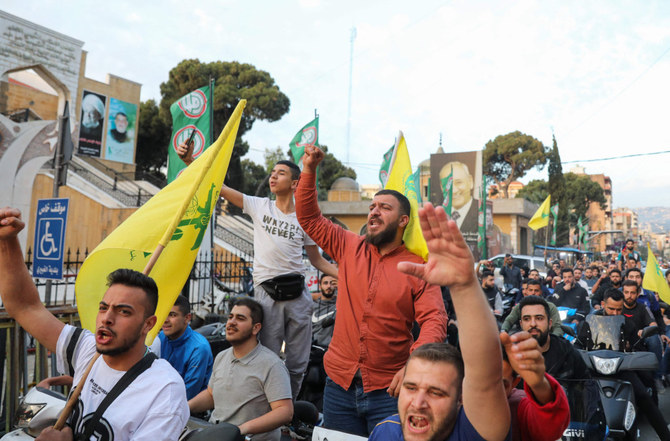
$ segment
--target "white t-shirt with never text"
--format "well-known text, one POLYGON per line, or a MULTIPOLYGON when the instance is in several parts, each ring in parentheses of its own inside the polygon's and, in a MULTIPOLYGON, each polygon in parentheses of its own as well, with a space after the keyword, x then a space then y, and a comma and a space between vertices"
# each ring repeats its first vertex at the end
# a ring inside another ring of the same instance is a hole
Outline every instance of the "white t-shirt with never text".
POLYGON ((314 241, 306 235, 299 223, 295 212, 285 214, 277 208, 275 202, 267 198, 262 198, 244 195, 243 211, 252 217, 254 228, 254 263, 253 271, 254 285, 258 285, 262 282, 283 274, 297 273, 304 274, 303 255, 303 246, 315 245, 314 241))
MULTIPOLYGON (((90 440, 101 441, 118 441, 127 440, 140 441, 177 440, 185 426, 189 416, 189 412, 183 380, 166 360, 156 359, 148 369, 141 374, 114 400, 103 414, 90 440)), ((77 436, 85 431, 82 423, 90 419, 100 403, 126 372, 110 368, 105 362, 103 357, 99 357, 90 372, 76 406, 68 422, 77 436)), ((96 352, 94 335, 90 331, 75 332, 78 328, 66 325, 59 337, 57 344, 57 366, 60 373, 74 376, 74 385, 78 384, 85 369, 96 352)))

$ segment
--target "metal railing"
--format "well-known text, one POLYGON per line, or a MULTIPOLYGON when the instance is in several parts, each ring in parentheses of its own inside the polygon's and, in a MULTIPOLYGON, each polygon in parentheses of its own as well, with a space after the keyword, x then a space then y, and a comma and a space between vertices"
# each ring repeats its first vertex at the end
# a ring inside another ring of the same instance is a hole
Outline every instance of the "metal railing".
POLYGON ((117 172, 112 176, 108 176, 108 180, 72 161, 67 165, 72 171, 98 188, 121 202, 125 205, 138 207, 150 199, 153 195, 140 187, 135 183, 117 172), (123 182, 124 189, 120 188, 119 182, 123 182))

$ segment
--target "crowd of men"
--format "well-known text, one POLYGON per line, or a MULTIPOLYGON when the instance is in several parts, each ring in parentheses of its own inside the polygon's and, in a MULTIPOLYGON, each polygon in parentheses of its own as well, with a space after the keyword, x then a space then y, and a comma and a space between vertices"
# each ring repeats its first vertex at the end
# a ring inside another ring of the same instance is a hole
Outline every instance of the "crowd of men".
MULTIPOLYGON (((630 382, 634 390, 637 403, 660 438, 664 440, 670 439, 667 423, 658 408, 656 394, 664 392, 670 357, 670 347, 665 347, 670 341, 670 317, 665 304, 659 301, 657 294, 642 288, 643 277, 639 253, 634 249, 635 241, 627 240, 624 248, 617 256, 606 262, 596 261, 585 267, 579 261, 572 268, 563 260, 553 261, 545 279, 541 281, 538 271, 515 267, 511 254, 507 255, 500 273, 503 277, 501 284, 504 290, 518 288, 522 295, 501 324, 501 331, 508 332, 516 328, 530 332, 539 342, 546 364, 546 371, 555 378, 562 380, 577 380, 590 378, 590 374, 582 358, 576 349, 599 349, 598 343, 592 337, 588 318, 592 316, 624 316, 621 332, 625 336, 622 351, 649 351, 655 354, 659 362, 659 369, 652 375, 645 371, 618 373, 617 378, 630 382), (574 332, 578 334, 573 344, 563 337, 567 331, 560 325, 572 325, 574 332), (642 337, 643 330, 650 326, 657 326, 660 334, 642 337), (566 318, 559 317, 558 308, 565 309, 566 318), (510 273, 514 275, 514 284, 509 278, 510 273)), ((484 287, 490 277, 490 262, 480 261, 477 267, 484 287)))
MULTIPOLYGON (((58 357, 58 367, 78 384, 89 362, 93 364, 66 430, 45 429, 37 440, 85 438, 105 426, 109 439, 177 439, 190 414, 211 411, 210 421, 234 424, 242 434, 261 440, 279 440, 281 426, 290 423, 313 345, 324 348, 323 425, 328 428, 377 440, 394 439, 419 440, 554 440, 560 437, 570 421, 567 397, 557 380, 589 378, 589 373, 576 348, 563 337, 556 306, 568 306, 576 311, 570 321, 579 325, 591 311, 591 302, 603 290, 600 314, 623 314, 636 328, 659 322, 644 315, 660 305, 651 292, 640 295, 641 274, 637 267, 628 267, 623 285, 615 276, 621 272, 616 264, 600 279, 591 268, 569 268, 558 262, 544 281, 537 272, 515 267, 509 255, 501 272, 506 288, 519 288, 518 303, 503 322, 502 294, 497 289, 489 261, 477 266, 456 222, 428 203, 419 210, 420 224, 430 253, 427 262, 407 250, 402 237, 410 221, 410 203, 400 192, 380 190, 370 202, 366 234, 362 236, 339 227, 321 215, 316 196, 316 170, 324 155, 320 148, 306 147, 302 171, 290 161, 278 161, 268 180, 274 199, 253 197, 224 186, 220 195, 252 217, 254 225, 254 298, 242 297, 233 301, 226 323, 226 338, 231 347, 213 357, 207 341, 191 329, 189 299, 178 297, 151 352, 144 345, 145 337, 156 321, 157 287, 151 278, 124 268, 110 274, 108 289, 101 302, 94 333, 64 325, 45 309, 24 263, 16 235, 24 226, 17 209, 0 209, 0 294, 9 314, 58 357), (140 365, 143 370, 100 416, 96 410, 123 375, 140 365), (318 294, 313 299, 304 284, 303 250, 321 274, 318 294), (448 324, 458 328, 459 348, 446 343, 448 324), (443 293, 446 288, 451 314, 448 318, 443 293), (321 248, 334 262, 327 261, 317 248, 321 248), (488 268, 478 279, 479 266, 488 268)), ((192 146, 181 144, 177 151, 188 165, 192 160, 192 146)), ((624 269, 636 254, 630 248, 620 256, 624 269)), ((644 401, 653 416, 653 401, 644 401)))

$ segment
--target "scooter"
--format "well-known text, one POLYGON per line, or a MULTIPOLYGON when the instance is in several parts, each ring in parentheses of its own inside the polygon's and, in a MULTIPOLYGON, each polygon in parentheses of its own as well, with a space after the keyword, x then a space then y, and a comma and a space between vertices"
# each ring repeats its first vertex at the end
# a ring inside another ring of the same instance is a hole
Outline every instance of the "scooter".
MULTIPOLYGON (((632 384, 627 381, 616 378, 617 374, 627 371, 648 371, 652 372, 658 367, 658 361, 655 355, 649 352, 624 352, 622 331, 625 318, 621 316, 604 316, 590 315, 586 319, 591 331, 591 339, 593 343, 594 350, 580 350, 583 359, 597 383, 599 395, 606 421, 608 437, 614 439, 637 439, 637 408, 632 384)), ((658 333, 658 327, 650 326, 643 330, 640 341, 647 337, 658 333)), ((582 341, 585 347, 592 346, 582 341)))
POLYGON ((66 398, 63 394, 40 387, 35 387, 26 394, 21 401, 17 409, 13 425, 16 429, 5 434, 0 441, 14 440, 15 441, 30 441, 37 437, 41 432, 44 429, 55 424, 61 411, 65 406, 66 398))

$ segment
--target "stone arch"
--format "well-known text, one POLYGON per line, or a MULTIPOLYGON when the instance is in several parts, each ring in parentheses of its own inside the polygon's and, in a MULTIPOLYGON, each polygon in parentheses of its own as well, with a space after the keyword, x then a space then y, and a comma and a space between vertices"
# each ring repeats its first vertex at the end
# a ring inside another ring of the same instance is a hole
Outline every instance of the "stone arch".
MULTIPOLYGON (((34 121, 23 123, 16 123, 0 114, 0 186, 6 191, 0 192, 0 206, 11 206, 21 210, 23 219, 26 223, 26 228, 20 233, 19 238, 22 248, 26 251, 27 231, 30 227, 30 212, 34 181, 37 174, 44 164, 53 158, 54 150, 57 146, 58 134, 58 129, 55 121, 34 121)), ((71 96, 68 87, 45 67, 40 64, 15 67, 2 73, 2 79, 6 80, 11 73, 28 70, 32 70, 54 89, 58 96, 58 114, 62 114, 67 100, 71 96)), ((70 106, 71 110, 76 106, 70 106)))

